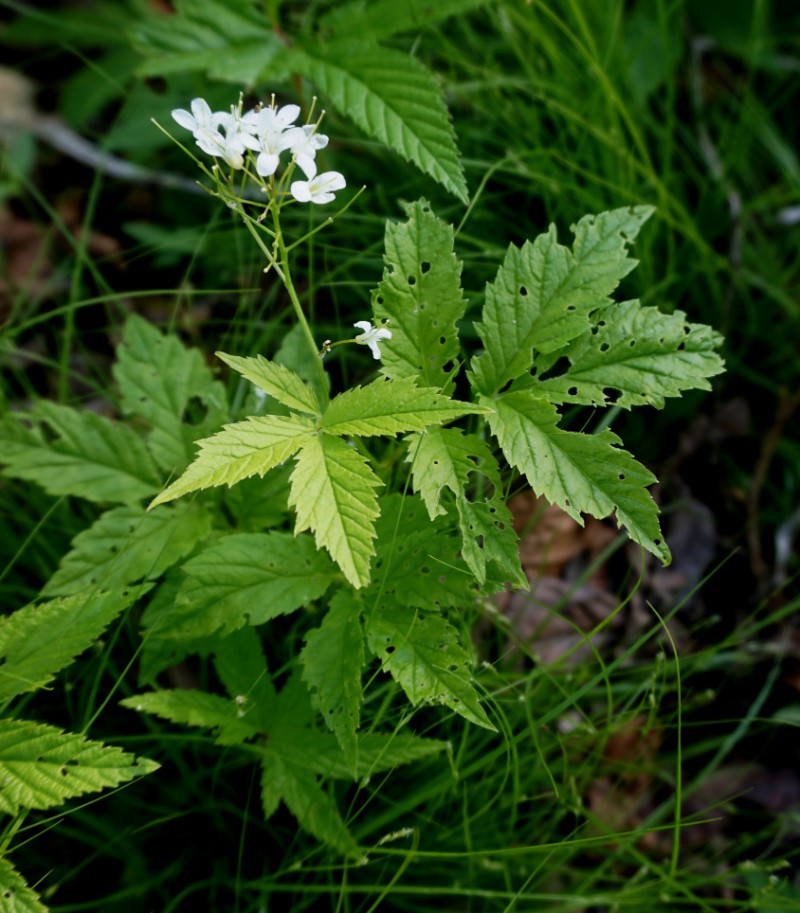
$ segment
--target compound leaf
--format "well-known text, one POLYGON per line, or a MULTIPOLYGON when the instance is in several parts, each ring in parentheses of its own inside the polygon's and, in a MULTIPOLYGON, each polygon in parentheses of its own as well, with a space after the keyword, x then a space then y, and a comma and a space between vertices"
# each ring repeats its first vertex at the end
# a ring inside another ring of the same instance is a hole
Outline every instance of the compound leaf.
POLYGON ((366 42, 343 40, 291 49, 289 60, 293 69, 315 83, 322 95, 366 132, 388 146, 441 184, 463 202, 467 202, 467 187, 455 142, 455 137, 441 89, 432 73, 415 58, 400 51, 366 42))
POLYGON ((146 759, 138 758, 119 749, 84 739, 81 735, 63 732, 55 727, 21 720, 0 719, 0 781, 3 785, 0 795, 0 812, 15 816, 21 808, 46 809, 63 804, 68 799, 115 786, 158 769, 159 765, 146 759))
POLYGON ((440 393, 436 388, 416 386, 414 378, 409 377, 398 380, 382 378, 364 387, 355 387, 340 394, 333 400, 321 419, 320 426, 326 433, 359 436, 385 435, 422 430, 432 425, 439 425, 469 413, 485 414, 488 410, 484 407, 454 400, 440 393))
POLYGON ((341 438, 324 435, 310 436, 299 453, 291 480, 290 505, 295 508, 297 516, 295 533, 311 528, 319 546, 327 549, 353 587, 360 588, 369 582, 371 557, 374 553, 375 521, 378 513, 376 489, 381 483, 364 458, 341 438))
POLYGON ((0 434, 0 463, 7 464, 3 471, 6 476, 34 481, 50 494, 79 496, 100 503, 134 503, 158 490, 158 472, 142 440, 129 428, 88 411, 83 412, 49 401, 40 401, 29 415, 34 427, 26 428, 16 416, 8 415, 3 418, 0 434))
POLYGON ((260 733, 257 721, 251 722, 247 716, 246 709, 236 701, 203 691, 182 688, 150 692, 123 699, 120 704, 130 709, 151 714, 173 722, 195 727, 216 730, 218 734, 216 740, 217 744, 226 745, 240 744, 260 733))
POLYGON ((455 257, 453 227, 436 218, 426 200, 422 199, 406 207, 408 221, 400 223, 387 221, 385 232, 384 274, 378 288, 371 294, 376 325, 390 327, 393 336, 381 344, 382 373, 395 379, 418 376, 423 384, 446 390, 452 388, 453 366, 459 354, 457 321, 463 316, 466 304, 460 285, 462 263, 455 257))
POLYGON ((364 662, 364 647, 360 617, 361 607, 357 598, 349 591, 341 590, 334 595, 321 625, 309 632, 301 657, 303 664, 303 679, 310 686, 312 704, 323 716, 328 726, 336 736, 348 764, 353 768, 357 763, 358 753, 356 732, 358 728, 362 695, 361 679, 364 662))
POLYGON ((271 362, 259 355, 252 357, 240 357, 217 352, 219 358, 256 386, 288 407, 313 415, 320 413, 322 408, 312 387, 304 382, 297 374, 280 364, 271 362))
POLYGON ((564 510, 579 523, 583 523, 581 511, 601 519, 615 512, 617 521, 626 528, 631 538, 668 565, 670 556, 658 523, 658 509, 646 488, 657 479, 620 446, 621 440, 609 430, 596 435, 565 431, 557 427, 558 413, 552 404, 527 392, 513 392, 493 400, 497 412, 487 419, 508 461, 525 474, 533 490, 564 510))
POLYGON ((40 895, 30 887, 22 876, 10 863, 6 858, 0 856, 0 913, 48 913, 47 909, 40 901, 40 895))
POLYGON ((224 484, 230 485, 254 475, 263 475, 289 458, 311 437, 314 427, 312 420, 301 416, 253 416, 244 421, 226 425, 222 431, 199 442, 199 454, 182 476, 169 486, 150 503, 149 509, 190 492, 224 484))
POLYGON ((460 644, 456 630, 440 615, 422 613, 415 609, 393 604, 388 600, 382 600, 367 619, 367 639, 372 652, 381 659, 383 669, 391 674, 405 692, 412 704, 431 703, 442 703, 476 725, 495 731, 494 727, 485 714, 471 680, 469 655, 460 644))

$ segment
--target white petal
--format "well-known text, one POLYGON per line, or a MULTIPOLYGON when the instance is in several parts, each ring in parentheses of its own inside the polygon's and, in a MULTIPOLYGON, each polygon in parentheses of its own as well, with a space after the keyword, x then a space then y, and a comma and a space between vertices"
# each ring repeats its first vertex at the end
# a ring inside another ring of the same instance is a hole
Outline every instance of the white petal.
POLYGON ((356 327, 362 329, 365 333, 373 329, 372 324, 368 321, 359 321, 352 324, 356 327))
POLYGON ((209 104, 202 98, 196 98, 191 101, 190 105, 192 113, 199 124, 204 126, 210 124, 212 120, 212 114, 209 104))
POLYGON ((193 132, 197 129, 197 123, 194 117, 187 111, 183 109, 176 109, 171 112, 171 114, 174 120, 181 126, 193 132))
POLYGON ((317 170, 316 164, 312 156, 302 153, 295 153, 295 159, 298 165, 304 173, 307 179, 311 180, 316 176, 317 170))
POLYGON ((273 153, 261 152, 258 157, 256 163, 256 170, 258 174, 264 177, 273 175, 277 169, 279 162, 279 156, 273 153))
POLYGON ((285 128, 294 123, 294 122, 300 114, 300 106, 290 104, 282 107, 276 111, 276 119, 281 126, 285 128))
POLYGON ((291 195, 299 202, 309 202, 312 198, 311 190, 307 181, 296 181, 291 184, 290 191, 291 195))

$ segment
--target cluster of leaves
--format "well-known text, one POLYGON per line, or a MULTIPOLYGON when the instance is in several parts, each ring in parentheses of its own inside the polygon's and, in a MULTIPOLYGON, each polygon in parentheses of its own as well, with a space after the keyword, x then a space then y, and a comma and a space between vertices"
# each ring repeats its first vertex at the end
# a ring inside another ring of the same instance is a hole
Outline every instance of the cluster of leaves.
POLYGON ((387 224, 384 276, 372 296, 375 323, 392 327, 378 380, 328 398, 278 361, 220 354, 224 362, 267 394, 266 413, 233 420, 223 390, 199 356, 134 315, 127 320, 115 372, 128 425, 62 406, 39 403, 28 416, 5 416, 0 453, 6 475, 36 482, 53 494, 79 496, 110 507, 79 536, 44 590, 53 614, 65 620, 77 610, 97 628, 149 588, 140 680, 152 684, 160 671, 191 653, 210 655, 228 697, 197 691, 159 690, 124 700, 126 705, 175 721, 216 731, 220 745, 248 744, 261 757, 263 813, 270 816, 282 800, 306 830, 345 853, 357 848, 320 778, 357 778, 442 750, 444 743, 408 735, 359 732, 364 678, 370 653, 401 687, 412 705, 440 702, 476 725, 493 728, 471 679, 471 659, 448 615, 510 584, 524 586, 516 538, 504 500, 504 473, 488 437, 490 432, 508 463, 526 476, 532 488, 576 517, 615 515, 632 539, 665 561, 669 560, 648 486, 655 478, 625 451, 610 431, 592 434, 559 428, 559 405, 656 405, 688 388, 708 388, 707 378, 721 370, 717 335, 676 312, 668 316, 635 301, 615 302, 609 295, 635 264, 626 248, 652 210, 641 206, 584 218, 575 227, 572 249, 559 245, 554 228, 520 248, 512 244, 487 293, 479 333, 483 348, 472 357, 467 374, 475 402, 452 399, 462 365, 457 325, 466 308, 452 230, 422 200, 408 207, 406 222, 387 224), (255 629, 275 618, 317 605, 322 623, 307 631, 297 671, 277 690, 255 629), (415 494, 392 492, 379 496, 381 466, 395 465, 399 435, 415 494), (206 407, 199 426, 183 421, 191 400, 206 407), (385 439, 383 461, 364 447, 363 439, 385 439), (205 488, 213 491, 178 505, 167 502, 205 488), (467 415, 474 430, 442 426, 467 415), (182 473, 158 495, 161 477, 182 473), (114 593, 112 615, 98 593, 114 593), (191 463, 192 440, 199 438, 199 453, 191 463), (293 512, 294 536, 284 529, 293 512))

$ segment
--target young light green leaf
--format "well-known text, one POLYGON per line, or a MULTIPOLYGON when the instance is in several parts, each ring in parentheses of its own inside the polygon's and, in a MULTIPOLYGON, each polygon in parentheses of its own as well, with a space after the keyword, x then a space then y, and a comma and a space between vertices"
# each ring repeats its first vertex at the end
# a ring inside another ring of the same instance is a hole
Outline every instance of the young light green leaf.
POLYGON ((364 664, 363 636, 360 619, 361 604, 351 591, 340 590, 334 595, 321 625, 308 633, 301 657, 303 665, 303 678, 310 688, 312 704, 323 716, 329 728, 336 736, 349 766, 355 770, 358 756, 356 731, 359 725, 362 690, 361 678, 364 664))
POLYGON ((35 427, 27 429, 16 416, 4 415, 0 429, 0 463, 7 464, 3 472, 6 476, 34 481, 52 495, 75 495, 98 503, 130 503, 151 495, 159 486, 157 470, 142 440, 129 428, 88 411, 81 412, 54 402, 40 401, 29 416, 35 427))
POLYGON ((320 428, 330 434, 359 436, 388 435, 410 431, 420 431, 430 426, 443 424, 466 414, 486 414, 488 410, 484 407, 451 399, 432 387, 417 387, 413 377, 396 380, 381 378, 364 387, 355 387, 340 394, 333 400, 321 419, 320 428))
POLYGON ((513 392, 494 401, 497 412, 487 419, 508 461, 526 475, 533 490, 564 510, 579 523, 583 523, 581 511, 601 519, 616 512, 617 522, 626 528, 631 538, 668 565, 670 555, 659 526, 657 508, 646 488, 657 479, 627 452, 619 448, 620 439, 609 430, 596 435, 565 431, 557 427, 558 413, 552 404, 527 392, 513 392))
POLYGON ((687 389, 711 389, 707 378, 723 372, 723 361, 714 350, 721 344, 722 338, 707 325, 687 323, 683 311, 664 314, 652 307, 644 308, 636 301, 625 301, 612 306, 598 315, 594 326, 558 354, 569 359, 570 367, 562 374, 542 380, 532 379, 528 386, 554 403, 566 402, 605 406, 611 402, 623 408, 647 404, 663 409, 665 397, 678 396, 687 389))
POLYGON ((52 681, 57 672, 69 665, 75 657, 94 644, 109 624, 151 588, 146 586, 119 590, 98 590, 26 606, 3 618, 0 624, 0 701, 6 701, 20 694, 42 688, 52 681))
POLYGON ((0 913, 48 913, 47 909, 41 902, 40 895, 30 887, 22 876, 10 863, 6 858, 0 856, 0 913))
POLYGON ((258 735, 260 731, 257 722, 249 720, 246 708, 233 700, 203 691, 182 688, 173 690, 153 691, 120 700, 121 705, 139 712, 146 712, 170 721, 195 727, 217 730, 216 744, 233 745, 240 744, 258 735))
POLYGON ((650 207, 636 207, 584 217, 574 228, 576 236, 573 253, 558 243, 554 224, 532 243, 527 240, 521 249, 511 245, 494 282, 487 284, 483 321, 477 328, 485 348, 471 363, 471 381, 480 392, 492 396, 508 382, 528 371, 532 363, 532 349, 546 354, 559 349, 589 329, 591 312, 609 305, 608 295, 637 262, 626 255, 627 245, 652 212, 650 207))
POLYGON ((340 578, 338 570, 323 552, 318 551, 310 537, 300 536, 294 537, 287 533, 272 531, 265 534, 234 534, 226 536, 185 563, 182 568, 185 578, 171 610, 163 614, 154 635, 160 638, 199 638, 218 632, 227 634, 246 624, 256 625, 309 604, 323 595, 332 582, 340 578))
POLYGON ((315 837, 346 855, 355 853, 357 849, 355 842, 346 827, 333 800, 323 789, 313 771, 293 758, 286 758, 266 747, 262 760, 262 804, 266 819, 270 818, 282 800, 301 826, 315 837))
POLYGON ((151 502, 148 509, 190 492, 225 484, 230 485, 254 475, 263 475, 289 458, 311 437, 315 427, 311 419, 299 416, 254 416, 244 421, 226 425, 222 431, 199 442, 200 453, 181 477, 169 486, 151 502))
POLYGON ((454 133, 441 89, 433 75, 415 58, 404 52, 362 41, 343 40, 291 49, 289 62, 293 69, 315 83, 321 94, 369 135, 378 139, 440 183, 465 204, 468 198, 466 182, 458 157, 454 133))
POLYGON ((460 283, 462 264, 455 256, 453 227, 436 218, 425 199, 406 206, 408 221, 401 223, 387 221, 385 232, 384 274, 379 286, 371 295, 376 325, 390 327, 393 338, 382 343, 382 373, 395 379, 418 376, 425 385, 447 390, 452 388, 453 364, 459 356, 457 321, 463 316, 466 305, 460 283))
POLYGON ((0 782, 4 783, 0 795, 0 812, 15 816, 21 808, 45 809, 60 805, 69 799, 117 785, 152 772, 160 767, 157 763, 124 752, 119 749, 84 739, 81 735, 63 732, 55 727, 19 720, 0 720, 0 782))
POLYGON ((97 587, 120 588, 139 580, 159 578, 168 568, 190 552, 196 544, 208 535, 210 528, 210 515, 191 505, 181 505, 176 509, 163 507, 148 513, 144 508, 133 505, 124 505, 103 513, 92 526, 78 534, 73 541, 71 550, 61 561, 59 567, 42 590, 42 596, 68 595, 97 587))
POLYGON ((364 458, 341 438, 324 435, 310 435, 299 453, 291 481, 290 504, 297 512, 295 533, 311 528, 319 546, 327 549, 350 583, 357 589, 367 584, 370 576, 370 559, 374 553, 375 519, 378 515, 376 490, 381 483, 364 458))
POLYGON ((371 651, 381 659, 384 670, 390 673, 403 689, 412 704, 431 703, 442 703, 476 725, 496 731, 483 709, 471 681, 470 658, 459 642, 457 632, 439 615, 425 614, 415 609, 393 604, 388 600, 382 600, 367 619, 367 638, 371 651))
POLYGON ((122 409, 126 415, 142 417, 153 428, 148 437, 148 445, 158 465, 167 472, 181 472, 191 460, 194 451, 193 442, 221 425, 228 417, 224 386, 214 379, 199 351, 186 349, 177 337, 164 335, 156 327, 137 315, 130 315, 126 321, 113 373, 120 390, 122 409), (186 413, 193 398, 198 400, 207 411, 204 419, 198 425, 187 421, 186 413))
POLYGON ((219 358, 266 393, 290 408, 314 415, 320 413, 322 408, 313 389, 296 374, 285 367, 275 362, 271 362, 259 355, 252 357, 239 357, 217 352, 219 358))
POLYGON ((320 18, 319 27, 324 32, 331 31, 337 36, 355 34, 377 40, 408 31, 420 31, 428 28, 433 24, 455 15, 461 15, 471 10, 488 4, 489 0, 438 0, 434 5, 428 0, 378 0, 365 4, 364 0, 352 0, 352 2, 337 5, 320 18))

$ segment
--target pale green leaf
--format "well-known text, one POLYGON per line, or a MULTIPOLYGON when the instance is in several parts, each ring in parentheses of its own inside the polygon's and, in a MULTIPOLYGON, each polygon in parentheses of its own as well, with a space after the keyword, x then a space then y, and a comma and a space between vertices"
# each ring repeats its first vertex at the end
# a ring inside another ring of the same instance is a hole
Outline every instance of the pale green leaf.
POLYGON ((216 743, 223 745, 240 744, 259 734, 258 720, 248 717, 247 708, 236 701, 203 691, 182 688, 173 690, 156 691, 142 694, 123 699, 120 704, 130 709, 151 714, 170 721, 194 727, 217 731, 216 743))
POLYGON ((389 672, 403 689, 412 704, 439 703, 446 705, 469 721, 488 729, 495 730, 482 707, 471 680, 471 661, 469 655, 460 644, 456 630, 440 615, 422 613, 415 609, 393 604, 388 600, 382 600, 367 619, 367 638, 370 648, 381 660, 383 670, 389 672))
POLYGON ((185 563, 182 568, 185 578, 171 610, 161 615, 154 636, 170 638, 204 637, 217 632, 228 633, 246 624, 256 625, 309 604, 323 595, 332 582, 342 579, 336 567, 323 552, 318 551, 312 539, 306 536, 293 537, 288 533, 273 531, 263 534, 234 534, 226 536, 185 563))
POLYGON ((413 377, 396 380, 381 378, 364 387, 354 387, 340 394, 333 400, 321 419, 320 426, 326 433, 356 436, 387 435, 411 431, 419 431, 433 425, 440 425, 466 414, 486 414, 489 410, 482 406, 450 399, 435 388, 417 387, 413 377))
POLYGON ((336 6, 320 19, 319 26, 322 31, 330 31, 337 35, 357 34, 377 40, 408 31, 421 31, 440 21, 455 15, 462 15, 472 10, 488 4, 489 0, 438 0, 434 3, 429 0, 354 0, 336 6))
POLYGON ((0 701, 5 701, 19 694, 44 687, 54 678, 55 674, 70 664, 75 657, 94 644, 109 624, 127 609, 151 587, 140 586, 122 590, 91 590, 84 593, 26 606, 0 619, 0 701))
POLYGON ((84 739, 81 735, 64 732, 54 727, 20 720, 0 720, 0 781, 3 787, 0 791, 0 811, 15 816, 21 808, 45 809, 60 805, 71 798, 115 786, 158 769, 159 765, 146 759, 138 758, 119 749, 84 739))
POLYGON ((408 53, 362 41, 342 40, 319 45, 308 44, 291 50, 290 64, 294 70, 314 82, 322 96, 352 120, 369 135, 384 143, 441 184, 464 203, 468 197, 466 183, 456 147, 454 133, 440 87, 434 75, 408 53))
POLYGON ((625 409, 646 404, 663 409, 666 397, 674 397, 689 389, 711 389, 707 378, 723 372, 723 361, 714 350, 721 344, 721 337, 706 325, 687 323, 683 311, 664 314, 653 308, 644 308, 636 301, 626 301, 613 305, 598 315, 592 328, 558 354, 569 359, 570 365, 562 374, 542 380, 532 379, 527 385, 551 401, 595 405, 615 404, 625 409))
POLYGON ((395 379, 418 376, 424 385, 451 390, 455 364, 459 354, 457 322, 464 314, 465 304, 460 283, 462 265, 453 252, 454 239, 452 226, 445 224, 433 214, 426 200, 420 200, 406 207, 408 221, 400 223, 387 221, 385 232, 385 267, 382 280, 371 296, 376 325, 389 327, 393 337, 381 343, 381 369, 384 374, 395 379))
POLYGON ((53 402, 40 401, 29 416, 35 427, 27 429, 16 416, 8 415, 3 418, 0 430, 0 463, 5 463, 4 475, 36 482, 49 494, 78 496, 99 503, 130 503, 152 495, 159 487, 158 472, 142 440, 129 428, 88 411, 81 412, 53 402))
POLYGON ((47 908, 41 903, 39 894, 28 886, 25 880, 6 858, 0 856, 0 913, 48 913, 47 908))
POLYGON ((615 512, 617 521, 626 528, 631 538, 667 564, 671 558, 659 526, 657 507, 646 488, 658 480, 619 445, 621 440, 609 430, 596 435, 565 431, 557 427, 558 413, 553 405, 527 392, 513 392, 493 401, 497 412, 487 419, 508 461, 525 474, 534 491, 565 511, 579 523, 583 523, 581 512, 603 519, 615 512))
POLYGON ((226 425, 222 431, 199 442, 199 454, 181 477, 169 486, 151 502, 149 509, 190 492, 225 484, 230 485, 254 475, 263 475, 292 456, 313 433, 314 426, 311 420, 300 416, 254 416, 244 421, 226 425))
MULTIPOLYGON (((355 776, 359 778, 394 769, 403 765, 427 758, 448 749, 449 744, 445 741, 404 734, 365 733, 358 736, 357 762, 355 776)), ((309 741, 309 750, 313 750, 316 770, 322 775, 338 779, 353 779, 354 771, 336 742, 321 744, 316 740, 312 747, 309 741)), ((297 747, 303 749, 305 736, 300 734, 297 747)))
POLYGON ((422 503, 416 498, 394 494, 381 499, 381 516, 377 524, 378 538, 378 556, 375 562, 375 587, 380 587, 381 593, 390 593, 402 604, 420 607, 443 606, 467 606, 473 604, 478 594, 479 586, 462 557, 462 539, 449 517, 438 517, 432 521, 428 516, 422 503))
POLYGON ((356 852, 356 844, 346 827, 331 796, 326 793, 315 775, 309 769, 266 748, 262 759, 262 805, 267 819, 273 814, 282 799, 301 827, 323 842, 344 854, 350 854, 356 852))
POLYGON ((485 348, 471 363, 471 380, 476 388, 486 394, 494 394, 509 381, 527 372, 532 365, 532 351, 548 353, 559 349, 590 329, 590 313, 611 304, 608 296, 637 262, 625 253, 629 243, 652 212, 651 207, 633 207, 585 217, 574 228, 576 237, 572 252, 558 243, 554 224, 532 243, 527 240, 521 249, 511 244, 494 282, 487 284, 482 320, 477 328, 485 348))
POLYGON ((137 315, 130 315, 126 321, 113 373, 120 390, 122 408, 126 415, 143 418, 152 428, 148 437, 148 445, 158 465, 167 472, 181 472, 192 459, 194 441, 218 427, 228 418, 224 386, 214 379, 199 351, 186 349, 177 337, 162 334, 156 327, 137 315), (192 424, 187 414, 191 400, 198 400, 208 412, 200 424, 192 424))
POLYGON ((361 604, 351 591, 341 590, 334 595, 321 625, 307 633, 305 647, 301 654, 304 680, 311 689, 312 704, 323 716, 328 726, 335 735, 351 769, 356 765, 358 756, 356 731, 359 725, 362 690, 361 678, 364 664, 364 646, 360 618, 361 604))
POLYGON ((139 580, 158 578, 170 567, 190 552, 196 544, 209 534, 210 518, 208 512, 199 510, 193 505, 180 505, 176 508, 162 507, 148 513, 141 506, 127 505, 115 508, 101 515, 92 526, 78 534, 73 541, 71 551, 61 560, 59 567, 42 590, 43 596, 68 595, 96 587, 120 588, 139 580))
POLYGON ((265 732, 269 729, 271 716, 278 696, 269 675, 260 636, 253 627, 247 625, 223 637, 217 637, 214 649, 214 665, 220 679, 231 697, 245 714, 247 721, 265 732))
POLYGON ((219 358, 264 392, 290 408, 314 415, 323 410, 313 389, 296 374, 279 363, 271 362, 259 355, 252 357, 239 357, 217 352, 219 358))
POLYGON ((376 489, 382 484, 364 458, 341 438, 324 435, 310 435, 299 454, 291 482, 290 504, 297 511, 296 533, 311 528, 319 546, 327 549, 350 583, 357 588, 368 584, 370 576, 370 560, 374 552, 375 520, 378 515, 376 489))

